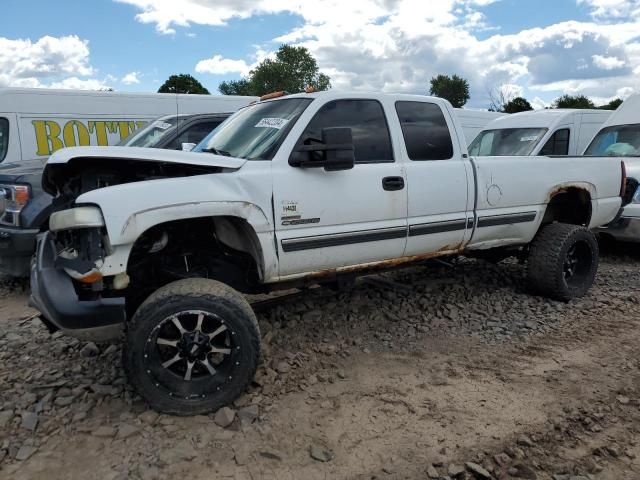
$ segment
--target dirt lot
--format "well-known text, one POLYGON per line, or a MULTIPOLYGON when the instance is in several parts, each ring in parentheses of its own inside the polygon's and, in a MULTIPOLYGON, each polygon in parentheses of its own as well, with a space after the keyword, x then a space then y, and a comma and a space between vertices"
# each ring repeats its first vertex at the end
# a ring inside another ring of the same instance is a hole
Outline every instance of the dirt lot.
POLYGON ((128 386, 119 365, 119 346, 87 344, 49 332, 38 322, 30 319, 24 284, 4 281, 0 293, 0 477, 16 479, 139 479, 172 478, 209 479, 460 479, 507 478, 570 480, 597 479, 623 480, 640 479, 640 252, 633 246, 618 246, 603 259, 595 287, 585 299, 565 304, 527 295, 523 287, 523 267, 510 261, 496 266, 482 261, 463 260, 452 266, 437 263, 360 280, 351 291, 338 293, 318 288, 259 313, 265 359, 253 386, 232 408, 214 415, 188 418, 160 416, 148 410, 128 386))

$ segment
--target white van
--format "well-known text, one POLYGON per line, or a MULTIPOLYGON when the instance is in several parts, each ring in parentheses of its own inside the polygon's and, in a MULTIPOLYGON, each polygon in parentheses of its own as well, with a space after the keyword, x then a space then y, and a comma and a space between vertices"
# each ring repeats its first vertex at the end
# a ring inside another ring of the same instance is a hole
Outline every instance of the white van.
POLYGON ((519 155, 523 156, 546 155, 580 155, 598 130, 611 115, 612 111, 591 109, 549 109, 521 112, 497 119, 488 124, 469 146, 469 154, 473 156, 502 156, 519 155))
POLYGON ((602 156, 621 157, 625 164, 627 177, 634 180, 627 184, 627 192, 632 202, 625 206, 620 218, 605 229, 597 230, 602 234, 608 234, 619 240, 636 242, 640 242, 640 187, 638 183, 640 179, 640 95, 633 95, 626 99, 603 125, 584 152, 585 156, 602 156))
POLYGON ((471 110, 459 108, 455 108, 454 110, 463 130, 467 146, 471 143, 482 130, 493 120, 509 115, 505 113, 477 110, 471 110))
POLYGON ((157 117, 168 114, 231 113, 257 99, 257 97, 143 93, 130 93, 72 90, 0 88, 0 162, 14 162, 48 157, 51 153, 64 147, 96 145, 115 145, 128 136, 131 132, 157 117))

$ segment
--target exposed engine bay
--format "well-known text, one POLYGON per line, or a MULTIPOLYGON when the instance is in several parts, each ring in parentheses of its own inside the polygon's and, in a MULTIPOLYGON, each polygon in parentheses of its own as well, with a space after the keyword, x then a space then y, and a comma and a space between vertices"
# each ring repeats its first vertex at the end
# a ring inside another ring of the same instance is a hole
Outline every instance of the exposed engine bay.
POLYGON ((103 158, 77 158, 63 164, 48 164, 45 169, 43 177, 43 189, 54 197, 54 211, 70 207, 77 197, 84 193, 97 189, 121 184, 167 178, 174 178, 209 174, 222 172, 223 168, 218 166, 207 166, 161 162, 103 158))

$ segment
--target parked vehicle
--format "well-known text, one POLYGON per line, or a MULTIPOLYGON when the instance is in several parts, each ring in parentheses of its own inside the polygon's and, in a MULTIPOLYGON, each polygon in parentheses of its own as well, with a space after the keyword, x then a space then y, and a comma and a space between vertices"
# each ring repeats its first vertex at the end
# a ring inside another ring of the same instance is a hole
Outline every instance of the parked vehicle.
POLYGON ((252 379, 260 357, 260 336, 255 315, 241 292, 260 292, 314 283, 346 282, 356 274, 409 264, 434 257, 505 248, 528 259, 527 281, 531 291, 564 301, 584 295, 593 282, 598 265, 598 245, 590 229, 610 222, 620 210, 624 177, 622 161, 611 169, 611 158, 469 157, 459 120, 447 100, 422 96, 330 92, 274 97, 238 111, 190 152, 133 148, 82 148, 61 150, 48 159, 42 186, 56 200, 48 232, 39 235, 36 257, 31 274, 32 302, 50 328, 84 339, 119 338, 126 323, 124 363, 132 384, 154 409, 179 415, 208 412, 234 400, 252 379))
POLYGON ((635 95, 628 98, 611 116, 594 138, 586 150, 584 154, 588 156, 605 155, 603 156, 624 157, 628 177, 633 181, 629 183, 628 192, 631 202, 624 209, 621 217, 605 229, 599 229, 600 235, 609 235, 619 240, 636 242, 640 242, 640 188, 638 184, 640 177, 640 95, 635 95))
POLYGON ((593 136, 610 116, 612 112, 601 110, 561 109, 548 109, 522 112, 499 118, 486 125, 484 129, 474 140, 469 147, 469 153, 474 156, 545 155, 581 155, 593 136))
MULTIPOLYGON (((36 234, 47 228, 49 215, 52 209, 52 196, 42 191, 41 187, 44 164, 39 158, 28 161, 12 164, 0 164, 0 273, 16 277, 25 277, 29 275, 29 265, 35 249, 36 234)), ((226 113, 214 114, 168 115, 151 122, 120 143, 122 146, 145 147, 168 149, 182 149, 186 146, 194 146, 230 115, 226 113)))
POLYGON ((468 146, 484 128, 491 122, 495 120, 510 115, 505 113, 477 110, 472 110, 460 108, 455 108, 454 111, 462 127, 466 143, 468 146))
POLYGON ((34 159, 44 160, 52 153, 64 147, 98 145, 102 146, 115 145, 148 122, 161 116, 171 114, 220 113, 231 113, 257 99, 256 97, 143 93, 135 93, 25 88, 0 88, 0 162, 17 163, 34 159))

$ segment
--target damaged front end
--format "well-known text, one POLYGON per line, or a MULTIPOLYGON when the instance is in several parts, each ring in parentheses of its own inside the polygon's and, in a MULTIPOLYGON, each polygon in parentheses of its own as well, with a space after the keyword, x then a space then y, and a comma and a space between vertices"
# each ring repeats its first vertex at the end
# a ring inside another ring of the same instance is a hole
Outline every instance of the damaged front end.
POLYGON ((96 206, 84 205, 52 213, 49 222, 49 231, 38 235, 36 253, 31 272, 31 296, 30 303, 42 313, 41 318, 50 330, 60 330, 68 335, 85 340, 100 341, 108 341, 120 338, 126 317, 124 297, 107 297, 103 295, 104 285, 100 270, 104 258, 109 254, 110 249, 101 210, 96 206))
MULTIPOLYGON (((240 167, 245 161, 228 158, 220 158, 207 154, 188 154, 153 150, 104 147, 100 150, 87 148, 65 149, 51 156, 43 174, 43 189, 53 197, 53 211, 48 222, 48 232, 38 235, 36 253, 31 272, 31 304, 41 312, 44 323, 52 330, 61 330, 68 335, 86 340, 105 341, 119 338, 128 314, 127 306, 135 307, 148 291, 143 288, 149 281, 132 286, 127 271, 127 255, 118 256, 118 247, 112 247, 101 207, 89 200, 85 200, 85 195, 96 190, 103 190, 120 185, 197 176, 234 170, 240 167)), ((151 279, 158 277, 155 271, 147 269, 143 273, 151 279)), ((120 253, 129 247, 120 249, 120 253)))
POLYGON ((56 265, 61 268, 73 279, 83 284, 92 285, 102 280, 100 269, 104 258, 109 254, 108 237, 104 229, 105 225, 100 209, 95 206, 80 206, 52 214, 50 221, 50 229, 55 247, 57 252, 56 265))
POLYGON ((30 304, 41 312, 42 321, 52 330, 58 329, 71 336, 85 340, 106 341, 117 339, 121 334, 126 317, 124 297, 105 298, 101 293, 103 281, 96 264, 100 260, 99 231, 93 229, 59 232, 45 232, 38 236, 36 253, 31 273, 31 295, 30 304), (79 243, 69 243, 70 236, 79 236, 79 243), (94 244, 87 248, 75 247, 85 242, 94 244))

